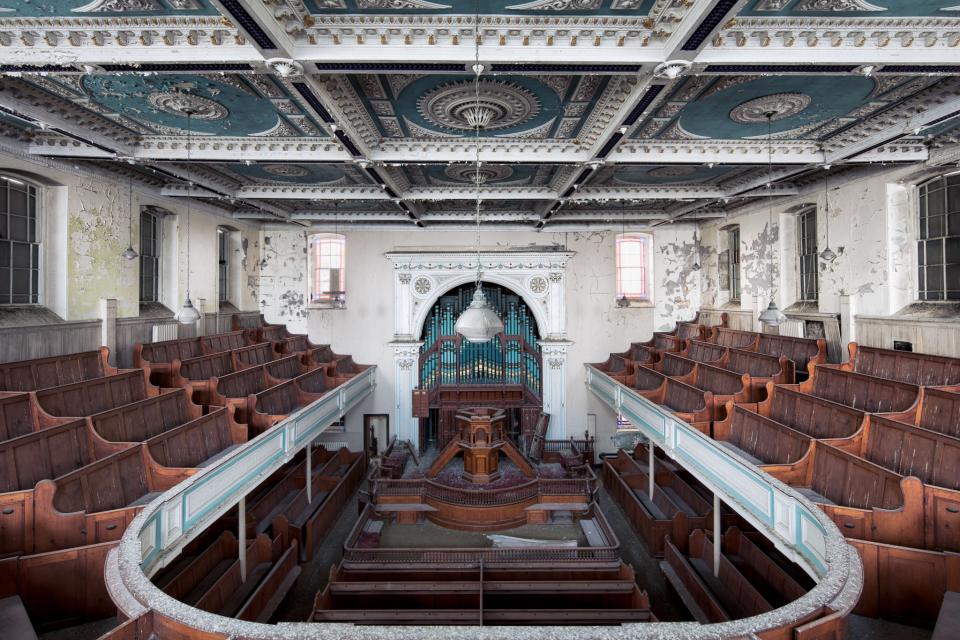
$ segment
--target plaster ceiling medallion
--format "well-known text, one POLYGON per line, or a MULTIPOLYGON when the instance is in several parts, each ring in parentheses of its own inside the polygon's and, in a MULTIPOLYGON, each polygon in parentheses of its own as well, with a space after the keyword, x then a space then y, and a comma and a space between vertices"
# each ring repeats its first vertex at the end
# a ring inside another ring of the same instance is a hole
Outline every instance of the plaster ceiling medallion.
POLYGON ((414 292, 419 296, 423 297, 429 294, 433 287, 433 284, 429 277, 419 276, 414 280, 413 287, 414 292))
POLYGON ((530 291, 537 295, 542 295, 546 293, 549 285, 545 277, 539 276, 532 276, 528 282, 528 287, 530 291))
POLYGON ((287 58, 272 58, 266 60, 265 63, 270 70, 281 78, 286 79, 293 79, 301 77, 303 73, 303 67, 300 62, 287 58))
POLYGON ((870 3, 863 0, 801 0, 793 10, 805 12, 872 12, 887 11, 887 9, 870 3))
POLYGON ((691 62, 684 60, 672 60, 661 63, 654 69, 654 77, 662 79, 673 80, 685 74, 691 68, 691 62))
POLYGON ((730 119, 738 123, 752 125, 767 122, 767 113, 773 113, 771 121, 777 121, 792 117, 802 112, 812 104, 812 98, 807 94, 796 92, 773 94, 752 99, 745 102, 733 108, 729 115, 730 119))
MULTIPOLYGON (((514 173, 514 169, 507 165, 482 164, 480 168, 479 173, 481 184, 509 179, 514 173)), ((460 182, 475 183, 478 171, 476 167, 471 165, 453 165, 445 168, 444 173, 448 178, 460 182)))
POLYGON ((218 102, 198 95, 179 91, 157 91, 148 95, 147 100, 151 106, 159 110, 176 116, 185 117, 190 113, 194 119, 209 121, 224 120, 229 114, 229 110, 218 102))
POLYGON ((267 173, 275 176, 286 177, 305 177, 310 175, 310 171, 306 168, 298 165, 284 164, 267 164, 262 166, 262 169, 267 173))
POLYGON ((696 168, 689 166, 666 166, 662 167, 654 168, 647 172, 647 175, 657 178, 674 178, 687 177, 696 173, 696 168))
POLYGON ((418 100, 417 107, 419 113, 426 121, 444 129, 463 130, 473 130, 479 124, 483 129, 492 130, 509 128, 525 123, 540 113, 540 100, 530 91, 513 83, 491 80, 480 80, 480 100, 476 99, 473 82, 465 81, 451 83, 439 86, 429 91, 418 100))

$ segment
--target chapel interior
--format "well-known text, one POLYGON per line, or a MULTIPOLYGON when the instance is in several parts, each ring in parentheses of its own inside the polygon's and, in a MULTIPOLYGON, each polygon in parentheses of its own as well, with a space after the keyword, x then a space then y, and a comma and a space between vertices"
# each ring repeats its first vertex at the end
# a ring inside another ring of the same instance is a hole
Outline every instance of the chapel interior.
POLYGON ((426 639, 943 640, 960 637, 960 3, 948 0, 0 0, 0 638, 12 640, 392 640, 426 639))

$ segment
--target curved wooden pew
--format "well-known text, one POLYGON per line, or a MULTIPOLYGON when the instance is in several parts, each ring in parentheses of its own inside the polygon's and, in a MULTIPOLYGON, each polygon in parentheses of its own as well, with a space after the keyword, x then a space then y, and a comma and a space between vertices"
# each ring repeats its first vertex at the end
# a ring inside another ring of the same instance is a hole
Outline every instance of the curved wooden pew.
POLYGON ((865 540, 923 548, 924 544, 924 486, 918 478, 903 476, 837 448, 815 441, 806 456, 792 465, 765 465, 763 469, 778 479, 791 485, 816 504, 836 522, 845 536, 865 540))
POLYGON ((288 357, 262 365, 239 370, 221 377, 211 378, 208 394, 211 406, 217 406, 234 405, 237 410, 237 419, 242 422, 247 422, 246 409, 248 396, 257 394, 277 384, 280 379, 279 376, 285 373, 292 373, 291 378, 303 372, 297 356, 288 357), (267 367, 272 367, 273 375, 267 374, 267 367))
POLYGON ((34 391, 50 387, 64 385, 91 379, 114 375, 118 374, 118 369, 108 364, 109 349, 101 346, 98 350, 51 357, 11 362, 0 364, 0 391, 34 391))
POLYGON ((187 391, 178 389, 95 414, 87 418, 94 432, 106 441, 126 443, 139 443, 200 417, 203 413, 203 407, 192 402, 187 391))
POLYGON ((328 369, 329 375, 333 376, 337 385, 343 384, 352 378, 368 369, 372 365, 363 365, 354 362, 351 356, 345 356, 338 360, 328 369))
POLYGON ((798 385, 790 385, 799 391, 867 412, 901 412, 915 406, 919 398, 919 386, 909 384, 823 366, 817 366, 811 363, 809 367, 810 379, 798 385))
POLYGON ((920 392, 920 399, 916 406, 907 411, 885 414, 885 417, 954 437, 960 437, 960 386, 939 387, 923 387, 920 392))
POLYGON ((720 345, 700 340, 690 340, 680 355, 689 359, 719 366, 723 366, 727 356, 728 348, 720 345))
POLYGON ((678 352, 682 350, 684 346, 684 341, 678 336, 666 333, 655 332, 651 340, 639 343, 632 343, 631 348, 634 344, 645 347, 657 353, 668 352, 678 352))
MULTIPOLYGON (((246 402, 245 415, 247 424, 255 436, 261 433, 297 410, 323 397, 324 393, 308 393, 299 386, 295 378, 272 386, 255 394, 247 395, 246 402)), ((318 370, 321 375, 325 372, 318 370)))
POLYGON ((159 395, 170 390, 163 391, 149 383, 146 370, 130 370, 112 376, 44 389, 30 393, 39 408, 40 422, 42 426, 56 423, 58 418, 72 416, 89 416, 159 395))
POLYGON ((629 361, 619 354, 611 354, 605 362, 601 363, 594 363, 591 365, 599 371, 607 375, 615 380, 624 384, 629 384, 629 380, 634 376, 635 370, 633 363, 629 361))
POLYGON ((749 375, 738 373, 703 363, 696 363, 692 373, 689 378, 689 384, 711 395, 707 403, 711 420, 720 419, 725 415, 725 403, 729 401, 738 402, 747 402, 750 397, 751 379, 749 375))
POLYGON ((208 396, 211 378, 224 376, 235 371, 232 352, 227 351, 184 360, 176 359, 172 362, 168 379, 170 387, 184 388, 189 390, 191 397, 195 399, 198 404, 210 404, 208 396))
POLYGON ((822 339, 813 339, 784 336, 762 333, 759 338, 758 345, 754 351, 779 358, 785 357, 792 361, 797 372, 806 373, 809 366, 825 363, 827 358, 826 341, 822 339))
POLYGON ((302 354, 302 360, 304 365, 311 369, 323 366, 327 366, 347 356, 337 354, 333 352, 329 345, 321 345, 302 354))
POLYGON ((636 371, 633 387, 644 397, 669 409, 676 414, 679 419, 695 424, 709 423, 712 418, 713 394, 644 366, 639 366, 636 371))
POLYGON ((792 464, 804 457, 808 453, 812 441, 810 437, 768 418, 749 410, 745 406, 727 402, 726 407, 727 417, 723 420, 713 422, 713 438, 739 455, 756 465, 771 464, 792 464))
POLYGON ((269 383, 276 385, 288 380, 295 378, 310 371, 302 363, 301 359, 295 355, 290 356, 286 356, 263 365, 263 369, 269 383))
POLYGON ((0 392, 0 441, 16 438, 52 426, 73 421, 70 417, 59 418, 52 416, 46 415, 34 400, 29 392, 0 392))
POLYGON ((193 474, 194 470, 168 469, 155 463, 149 455, 146 446, 141 444, 106 457, 53 480, 40 480, 34 489, 35 552, 43 552, 117 540, 141 508, 157 495, 193 474))
POLYGON ((793 384, 795 380, 795 363, 785 356, 775 356, 731 348, 723 365, 716 365, 733 372, 750 375, 750 401, 759 402, 765 397, 767 384, 793 384))
POLYGON ((153 383, 159 386, 172 386, 169 376, 173 360, 185 360, 209 354, 237 349, 252 344, 247 331, 241 330, 222 334, 217 334, 195 338, 178 339, 148 343, 136 343, 133 349, 133 359, 135 367, 145 369, 153 383))
POLYGON ((155 436, 145 441, 149 456, 159 465, 166 468, 196 469, 209 466, 247 440, 247 428, 234 420, 234 407, 229 406, 219 409, 155 436))
POLYGON ((838 366, 845 370, 922 386, 937 386, 960 385, 960 359, 934 355, 870 347, 859 345, 855 342, 849 342, 848 347, 850 358, 848 362, 838 366))
POLYGON ((785 386, 768 383, 766 387, 767 399, 755 405, 755 409, 759 414, 791 428, 812 438, 823 439, 849 437, 864 427, 866 416, 864 411, 798 391, 795 385, 785 386))
POLYGON ((707 341, 723 347, 733 348, 756 351, 761 334, 749 331, 736 330, 720 326, 712 327, 711 335, 707 338, 707 341))

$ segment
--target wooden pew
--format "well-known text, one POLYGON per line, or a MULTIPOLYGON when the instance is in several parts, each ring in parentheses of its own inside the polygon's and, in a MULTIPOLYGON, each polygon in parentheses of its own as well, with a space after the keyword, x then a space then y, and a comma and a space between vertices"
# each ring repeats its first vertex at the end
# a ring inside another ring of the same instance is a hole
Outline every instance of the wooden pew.
POLYGON ((231 350, 246 346, 251 343, 247 332, 241 330, 196 338, 177 339, 150 343, 136 343, 133 349, 134 367, 146 369, 151 380, 158 386, 172 386, 169 376, 173 360, 184 360, 198 357, 202 355, 231 350))
POLYGON ((668 377, 644 366, 639 366, 636 371, 634 386, 641 396, 673 411, 679 419, 692 423, 709 423, 712 419, 713 394, 683 382, 677 379, 668 377), (641 383, 645 387, 658 381, 659 385, 651 389, 635 386, 641 383))
POLYGON ((836 522, 845 536, 865 540, 923 548, 924 544, 924 486, 916 477, 904 477, 880 466, 822 442, 814 441, 808 454, 796 463, 789 465, 767 465, 762 469, 778 479, 789 484, 816 504, 836 522))
POLYGON ((285 545, 295 541, 300 546, 300 561, 310 562, 324 537, 335 522, 347 501, 352 496, 363 479, 365 464, 363 452, 351 452, 342 448, 327 461, 312 480, 312 502, 307 503, 305 486, 271 522, 272 535, 281 537, 285 545))
POLYGON ((642 466, 621 450, 616 457, 605 459, 602 475, 605 488, 621 507, 633 528, 644 541, 649 552, 658 557, 663 557, 665 540, 670 536, 683 541, 695 529, 706 527, 712 520, 712 506, 678 476, 659 460, 655 461, 656 472, 653 499, 649 497, 649 466, 642 466))
POLYGON ((334 377, 337 385, 343 384, 355 376, 360 374, 370 368, 370 365, 357 364, 353 360, 351 356, 345 356, 336 361, 329 371, 330 375, 334 377))
POLYGON ((748 374, 739 374, 735 372, 702 363, 696 363, 689 379, 689 384, 711 395, 707 403, 711 420, 722 419, 725 414, 725 405, 727 401, 740 402, 746 402, 750 399, 751 379, 748 374))
POLYGON ((297 383, 297 377, 268 388, 255 394, 247 395, 245 413, 246 421, 253 434, 261 433, 297 410, 323 397, 324 393, 309 393, 303 390, 297 383))
POLYGON ((106 346, 98 350, 51 357, 26 360, 0 364, 0 391, 33 391, 117 374, 118 369, 108 364, 109 350, 106 346))
POLYGON ((646 342, 638 343, 633 343, 638 345, 643 346, 658 353, 667 352, 678 352, 682 350, 684 346, 683 340, 677 336, 669 334, 655 332, 651 340, 646 342))
POLYGON ((234 420, 234 407, 228 406, 219 409, 153 437, 145 442, 150 456, 156 464, 166 468, 205 468, 240 445, 247 441, 247 428, 234 420))
POLYGON ((186 390, 172 390, 166 393, 128 404, 90 416, 88 420, 94 433, 108 442, 139 443, 200 417, 203 413, 203 407, 192 402, 186 390))
POLYGON ((68 417, 58 418, 45 415, 28 392, 0 392, 0 442, 25 435, 48 427, 73 421, 68 417))
POLYGON ((184 388, 188 389, 192 398, 199 404, 203 405, 210 404, 208 396, 211 378, 223 376, 234 372, 233 352, 221 352, 184 360, 176 359, 171 363, 171 370, 168 378, 170 387, 184 388))
POLYGON ((821 364, 826 362, 826 341, 822 339, 813 339, 784 336, 762 333, 755 351, 779 358, 785 357, 792 361, 797 372, 806 373, 810 364, 821 364))
POLYGON ((300 358, 295 356, 286 356, 263 365, 263 369, 269 382, 275 385, 294 378, 308 372, 310 370, 303 365, 300 358))
POLYGON ((689 340, 685 349, 679 354, 686 358, 722 367, 726 360, 728 348, 720 345, 700 340, 689 340))
POLYGON ((238 371, 244 369, 263 365, 280 358, 280 355, 274 351, 270 342, 260 342, 253 345, 234 350, 230 352, 233 365, 233 371, 238 371))
POLYGON ((870 347, 859 345, 855 342, 850 342, 848 346, 850 357, 848 362, 838 366, 845 370, 922 386, 937 386, 960 385, 960 359, 934 355, 870 347))
POLYGON ((798 385, 787 386, 790 388, 867 412, 901 412, 915 406, 919 398, 919 387, 908 384, 828 367, 810 364, 810 379, 798 385))
POLYGON ((158 465, 149 457, 146 445, 138 445, 109 456, 52 480, 40 480, 34 489, 35 551, 41 552, 117 540, 142 507, 157 495, 193 474, 194 470, 168 469, 158 465))
POLYGON ((713 422, 713 438, 739 455, 756 465, 769 464, 791 464, 796 462, 808 453, 811 443, 810 437, 768 418, 749 410, 745 406, 727 402, 726 408, 727 416, 724 420, 713 422))
POLYGON ((712 331, 707 341, 718 345, 724 347, 740 349, 752 351, 756 351, 758 346, 761 334, 749 331, 744 331, 726 328, 721 326, 712 327, 712 331))
MULTIPOLYGON (((247 521, 246 525, 251 532, 260 533, 268 531, 277 515, 283 512, 305 486, 306 480, 306 459, 303 455, 290 462, 262 483, 247 496, 247 521)), ((326 462, 334 456, 323 447, 314 447, 312 451, 311 470, 313 477, 317 477, 326 462)))
POLYGON ((238 539, 231 531, 223 531, 213 542, 194 555, 181 557, 182 561, 160 572, 153 578, 153 582, 168 595, 180 602, 192 606, 238 557, 239 553, 238 539))
POLYGON ((798 391, 795 385, 787 386, 768 383, 766 387, 767 398, 755 406, 757 413, 813 438, 822 439, 849 437, 864 427, 866 417, 863 411, 798 391))
POLYGON ((295 355, 260 366, 239 370, 221 377, 211 378, 208 394, 211 406, 225 406, 232 403, 237 409, 237 419, 243 422, 247 422, 246 409, 249 395, 255 395, 276 385, 279 379, 267 373, 266 367, 277 364, 279 365, 273 370, 275 374, 285 374, 287 365, 293 365, 299 371, 299 360, 295 355))
POLYGON ((641 343, 632 343, 626 352, 615 354, 621 356, 627 361, 633 364, 652 364, 656 362, 660 359, 660 352, 656 349, 647 346, 641 343))
POLYGON ((768 383, 777 384, 793 384, 795 380, 795 365, 793 361, 784 356, 777 357, 760 353, 730 348, 725 362, 721 365, 715 365, 734 372, 750 375, 750 401, 759 402, 766 396, 766 387, 768 383))
POLYGON ((113 376, 98 378, 77 383, 48 388, 30 393, 34 401, 39 407, 40 424, 46 426, 58 422, 57 418, 72 416, 89 416, 159 395, 161 390, 149 383, 146 370, 130 370, 113 376))
POLYGON ((633 363, 625 359, 622 355, 616 354, 611 354, 605 362, 592 364, 593 367, 615 380, 624 384, 629 384, 629 380, 634 376, 634 367, 633 363))
POLYGON ((311 369, 323 366, 327 366, 347 356, 340 355, 333 352, 329 345, 321 345, 317 347, 309 350, 302 354, 302 361, 304 365, 311 369))
POLYGON ((920 399, 916 406, 906 411, 885 414, 885 417, 950 436, 960 437, 960 386, 938 388, 928 387, 921 388, 920 399))
POLYGON ((667 352, 662 354, 659 362, 650 365, 654 370, 659 372, 666 376, 672 377, 688 383, 696 366, 698 362, 683 357, 676 353, 667 352))

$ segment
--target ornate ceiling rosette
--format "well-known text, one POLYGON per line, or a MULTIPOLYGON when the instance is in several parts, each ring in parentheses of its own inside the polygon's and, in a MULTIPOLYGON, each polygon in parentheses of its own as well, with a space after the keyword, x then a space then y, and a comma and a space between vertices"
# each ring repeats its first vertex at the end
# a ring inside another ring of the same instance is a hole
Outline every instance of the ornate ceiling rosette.
POLYGON ((482 118, 485 122, 482 128, 487 131, 513 128, 528 122, 541 113, 541 102, 533 92, 517 84, 501 80, 480 80, 480 95, 478 104, 473 83, 468 81, 458 81, 439 85, 421 97, 417 104, 418 113, 428 122, 443 129, 459 131, 474 130, 474 118, 482 118))
MULTIPOLYGON (((514 172, 513 168, 507 165, 482 164, 479 171, 481 183, 495 182, 507 180, 513 176, 514 172)), ((476 180, 477 170, 474 165, 464 164, 466 165, 452 165, 445 168, 443 172, 445 176, 455 181, 460 182, 472 183, 476 180)))
POLYGON ((695 174, 697 171, 695 167, 683 165, 678 166, 669 166, 657 167, 647 171, 647 175, 656 178, 672 179, 688 177, 695 174))
POLYGON ((262 167, 263 171, 271 175, 279 177, 284 177, 297 178, 309 176, 311 173, 306 167, 290 164, 264 164, 262 167))
POLYGON ((198 95, 177 90, 154 91, 147 96, 148 103, 156 109, 176 116, 185 117, 190 113, 196 120, 224 120, 229 114, 229 110, 221 104, 211 99, 198 95))
POLYGON ((752 99, 740 104, 730 111, 730 117, 733 121, 743 124, 751 124, 766 123, 768 114, 772 114, 771 121, 777 121, 795 116, 807 109, 812 104, 812 99, 809 95, 798 92, 772 94, 752 99))

